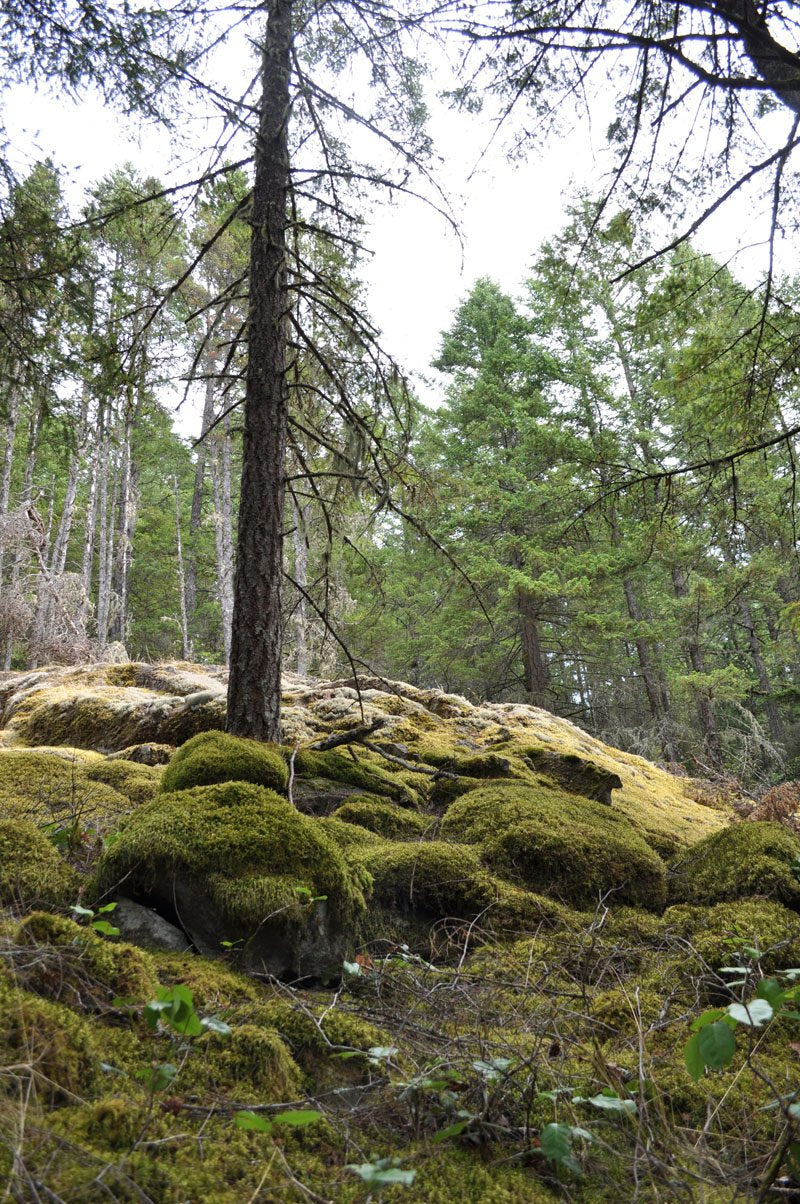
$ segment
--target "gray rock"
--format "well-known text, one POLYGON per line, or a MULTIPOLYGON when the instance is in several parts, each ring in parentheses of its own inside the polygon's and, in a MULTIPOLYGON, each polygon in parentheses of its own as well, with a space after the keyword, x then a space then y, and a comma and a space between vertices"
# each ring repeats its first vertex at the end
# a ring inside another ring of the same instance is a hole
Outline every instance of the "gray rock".
POLYGON ((119 928, 121 937, 131 943, 146 949, 180 953, 189 951, 191 947, 190 941, 182 930, 167 921, 155 911, 126 898, 119 898, 111 921, 119 928))

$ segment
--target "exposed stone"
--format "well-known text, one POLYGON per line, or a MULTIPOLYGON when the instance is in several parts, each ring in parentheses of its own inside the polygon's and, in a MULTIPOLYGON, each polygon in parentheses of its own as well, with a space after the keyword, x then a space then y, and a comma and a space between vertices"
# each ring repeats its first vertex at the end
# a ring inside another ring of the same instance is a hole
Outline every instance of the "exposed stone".
POLYGON ((119 928, 121 937, 130 943, 149 950, 183 953, 191 950, 191 942, 180 928, 170 923, 154 910, 125 897, 116 896, 117 905, 113 917, 114 925, 119 928))

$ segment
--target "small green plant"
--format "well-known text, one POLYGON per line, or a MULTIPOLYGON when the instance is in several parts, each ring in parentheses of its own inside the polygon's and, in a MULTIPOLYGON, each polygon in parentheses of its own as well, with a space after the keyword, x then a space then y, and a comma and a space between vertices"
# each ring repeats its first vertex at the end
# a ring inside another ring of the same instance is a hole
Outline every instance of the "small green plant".
POLYGON ((78 922, 87 920, 91 929, 99 934, 110 937, 120 936, 120 930, 105 919, 96 919, 95 916, 101 916, 112 913, 117 907, 117 903, 113 902, 94 909, 87 908, 79 904, 72 905, 70 909, 78 922))
POLYGON ((299 1128, 308 1126, 317 1122, 322 1118, 322 1113, 313 1109, 289 1110, 268 1116, 249 1110, 242 1110, 234 1113, 234 1122, 240 1129, 260 1132, 270 1135, 274 1133, 276 1127, 284 1127, 299 1128))
POLYGON ((401 1170, 398 1159, 384 1158, 370 1162, 361 1164, 347 1164, 346 1169, 354 1173, 364 1182, 370 1186, 379 1188, 393 1186, 412 1186, 416 1177, 416 1171, 410 1170, 401 1170))
POLYGON ((192 991, 184 985, 178 984, 171 987, 164 987, 159 989, 155 1000, 150 1001, 145 1007, 144 1014, 145 1022, 152 1031, 156 1031, 161 1025, 184 1037, 197 1037, 205 1031, 211 1031, 223 1036, 230 1036, 230 1027, 218 1017, 207 1017, 201 1018, 195 1010, 192 991))

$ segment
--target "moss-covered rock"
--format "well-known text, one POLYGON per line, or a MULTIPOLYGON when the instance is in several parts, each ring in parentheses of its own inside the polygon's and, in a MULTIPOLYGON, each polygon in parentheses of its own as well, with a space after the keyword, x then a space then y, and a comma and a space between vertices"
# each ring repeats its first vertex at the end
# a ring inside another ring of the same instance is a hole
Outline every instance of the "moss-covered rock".
POLYGON ((800 916, 778 903, 760 898, 750 898, 709 906, 676 905, 668 908, 663 915, 664 929, 681 937, 693 947, 707 965, 713 969, 736 962, 737 957, 744 964, 749 960, 744 950, 759 950, 762 969, 769 972, 800 966, 800 916))
POLYGON ((666 897, 665 867, 659 856, 651 849, 622 815, 598 802, 570 794, 554 786, 493 786, 471 792, 452 804, 441 823, 441 836, 477 846, 483 859, 493 869, 538 892, 548 893, 579 907, 591 905, 604 895, 612 902, 628 902, 656 910, 662 908, 666 897))
POLYGON ((147 765, 121 759, 99 761, 89 766, 86 772, 87 782, 100 782, 110 786, 133 803, 140 804, 149 801, 157 794, 161 775, 160 771, 147 765))
POLYGON ((75 899, 79 880, 78 876, 62 857, 47 836, 33 824, 25 820, 0 818, 0 904, 23 906, 27 908, 38 906, 63 907, 75 899))
POLYGON ((163 773, 160 790, 165 793, 231 781, 249 782, 266 787, 285 794, 288 780, 288 770, 284 759, 276 748, 251 740, 239 738, 220 731, 208 731, 195 736, 176 751, 163 773))
POLYGON ((107 1007, 115 997, 123 997, 145 1002, 154 995, 157 985, 155 966, 148 954, 133 946, 106 938, 65 917, 43 912, 34 912, 22 921, 16 931, 15 940, 20 946, 35 951, 35 955, 19 960, 17 975, 21 985, 37 994, 87 1010, 107 1007))
POLYGON ((363 847, 358 853, 358 860, 369 872, 373 879, 372 902, 391 912, 412 913, 421 919, 433 920, 448 917, 469 920, 498 900, 497 884, 481 864, 480 859, 471 847, 439 841, 405 843, 385 841, 379 844, 363 847))
POLYGON ((348 866, 340 850, 319 822, 302 815, 285 799, 260 786, 236 782, 164 794, 135 812, 99 865, 97 889, 110 891, 124 878, 126 891, 166 915, 175 913, 200 950, 219 954, 223 942, 233 942, 240 960, 247 967, 291 978, 321 974, 331 963, 340 963, 350 944, 354 927, 365 906, 363 889, 368 883, 367 875, 348 866))
POLYGON ((3 1019, 0 1025, 0 1067, 17 1066, 16 1074, 33 1079, 36 1094, 46 1102, 61 1103, 70 1097, 85 1096, 96 1088, 101 1077, 100 1062, 93 1038, 92 1024, 66 1007, 20 989, 0 979, 0 1013, 3 1019))
POLYGON ((423 815, 392 803, 365 796, 350 798, 335 811, 335 818, 346 823, 359 826, 391 840, 406 840, 419 839, 432 830, 435 822, 432 817, 423 815))
POLYGON ((730 826, 698 842, 671 863, 669 874, 670 901, 699 904, 713 903, 756 895, 769 896, 789 906, 800 909, 800 881, 794 871, 795 858, 800 857, 800 839, 781 824, 774 822, 741 822, 730 826))
POLYGON ((286 1045, 276 1029, 262 1024, 245 1023, 234 1026, 227 1037, 209 1032, 197 1039, 180 1080, 183 1091, 195 1087, 203 1091, 214 1090, 230 1095, 233 1089, 241 1102, 273 1103, 294 1101, 301 1093, 301 1074, 286 1045))
POLYGON ((34 749, 9 748, 0 750, 0 815, 33 820, 38 823, 58 822, 62 819, 76 820, 80 826, 104 829, 117 824, 121 818, 131 810, 131 799, 104 781, 90 779, 89 771, 103 764, 102 758, 95 753, 77 749, 38 748, 34 749))
POLYGON ((391 773, 383 769, 379 758, 369 753, 352 754, 334 749, 329 751, 301 750, 295 755, 294 770, 298 778, 326 779, 360 789, 371 794, 387 797, 410 807, 418 807, 419 795, 404 779, 402 774, 391 773))

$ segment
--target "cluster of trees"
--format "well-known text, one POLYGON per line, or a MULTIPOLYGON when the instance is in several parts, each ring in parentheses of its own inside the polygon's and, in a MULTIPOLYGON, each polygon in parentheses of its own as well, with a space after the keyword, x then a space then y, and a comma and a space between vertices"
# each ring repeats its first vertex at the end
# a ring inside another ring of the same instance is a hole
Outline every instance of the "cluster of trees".
MULTIPOLYGON (((437 366, 448 378, 446 402, 423 422, 415 457, 422 475, 415 509, 470 579, 455 575, 427 541, 403 524, 390 524, 375 551, 385 579, 379 603, 359 604, 350 632, 388 672, 480 697, 527 700, 571 718, 624 747, 710 771, 733 766, 745 774, 777 770, 787 752, 797 755, 798 602, 800 589, 793 440, 787 454, 784 433, 799 418, 800 368, 795 338, 796 283, 785 282, 765 317, 759 300, 712 259, 685 248, 612 284, 636 243, 629 216, 615 217, 574 267, 570 262, 594 215, 587 207, 539 254, 519 304, 488 280, 477 281, 442 340, 437 366)), ((358 599, 370 597, 364 573, 352 590, 358 599)))
POLYGON ((0 506, 3 533, 0 615, 6 662, 36 662, 71 647, 99 654, 115 639, 163 655, 170 617, 184 655, 224 655, 230 660, 229 728, 268 740, 279 737, 281 646, 289 609, 300 668, 313 668, 309 618, 325 624, 369 583, 365 547, 387 566, 387 582, 409 581, 388 627, 358 610, 356 648, 374 647, 382 664, 496 697, 524 696, 677 757, 722 765, 732 707, 753 716, 761 764, 784 739, 796 584, 793 556, 793 289, 777 282, 773 240, 792 175, 800 99, 800 58, 790 47, 794 6, 696 1, 671 10, 640 0, 619 15, 603 0, 566 5, 388 5, 367 0, 272 0, 230 20, 262 19, 260 70, 240 95, 227 95, 206 70, 227 18, 198 5, 174 14, 93 0, 65 6, 17 1, 9 6, 0 51, 4 81, 41 76, 74 90, 86 83, 161 120, 188 90, 222 114, 211 165, 178 215, 169 192, 123 172, 101 183, 79 225, 66 222, 55 173, 46 164, 18 183, 5 165, 0 302, 4 443, 0 506), (411 448, 411 404, 397 370, 381 353, 354 280, 366 192, 429 181, 420 53, 424 37, 456 37, 469 50, 455 99, 474 107, 480 89, 496 94, 524 147, 529 119, 551 115, 598 70, 602 84, 622 80, 610 133, 619 167, 601 204, 541 255, 523 308, 481 281, 443 342, 438 366, 452 378, 447 402, 411 448), (769 176, 773 218, 767 279, 756 297, 690 251, 647 274, 620 196, 626 186, 638 213, 673 207, 684 238, 735 189, 769 176), (193 455, 169 430, 162 405, 177 377, 205 388, 201 450, 193 455), (242 135, 251 140, 253 172, 240 177, 219 158, 242 135), (749 127, 768 134, 768 154, 744 164, 735 137, 749 127), (694 127, 670 128, 681 113, 694 113, 708 152, 686 159, 694 127), (564 279, 565 246, 585 252, 564 279), (337 85, 343 74, 362 83, 358 99, 337 85), (783 111, 789 126, 772 135, 771 110, 783 111), (710 184, 716 191, 704 211, 693 199, 710 184), (242 401, 241 457, 234 454, 242 401), (670 186, 657 170, 665 152, 670 186), (239 476, 238 534, 232 532, 239 476))

